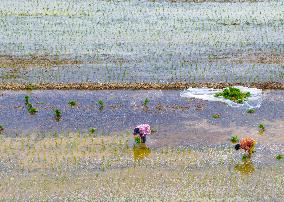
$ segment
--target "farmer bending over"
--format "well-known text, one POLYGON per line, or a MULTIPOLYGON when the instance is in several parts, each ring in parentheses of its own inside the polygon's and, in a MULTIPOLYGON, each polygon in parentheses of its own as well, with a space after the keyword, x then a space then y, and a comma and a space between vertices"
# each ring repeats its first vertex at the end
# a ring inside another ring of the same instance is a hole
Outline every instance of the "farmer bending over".
POLYGON ((143 143, 147 142, 146 141, 146 136, 149 135, 150 135, 151 131, 150 125, 146 124, 142 124, 137 126, 136 126, 134 130, 134 133, 133 133, 135 141, 138 143, 142 142, 143 143), (139 142, 136 141, 138 140, 139 142))
POLYGON ((241 149, 245 150, 248 154, 249 159, 255 151, 255 148, 256 142, 253 138, 249 137, 244 137, 246 138, 242 138, 240 141, 240 143, 235 145, 235 149, 237 150, 241 149))

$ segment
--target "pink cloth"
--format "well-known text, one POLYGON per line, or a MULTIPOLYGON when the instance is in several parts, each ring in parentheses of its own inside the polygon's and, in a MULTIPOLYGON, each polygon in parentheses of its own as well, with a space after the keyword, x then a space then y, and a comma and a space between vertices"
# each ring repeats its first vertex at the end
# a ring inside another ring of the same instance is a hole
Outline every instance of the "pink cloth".
POLYGON ((139 130, 141 134, 142 137, 148 135, 152 134, 151 133, 151 129, 149 124, 142 124, 140 125, 139 125, 136 127, 140 129, 139 130))

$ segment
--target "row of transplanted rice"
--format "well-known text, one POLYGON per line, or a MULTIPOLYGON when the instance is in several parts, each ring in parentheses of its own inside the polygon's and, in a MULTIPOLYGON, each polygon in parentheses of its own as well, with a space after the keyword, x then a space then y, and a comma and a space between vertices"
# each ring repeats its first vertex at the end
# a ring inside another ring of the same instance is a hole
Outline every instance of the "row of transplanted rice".
POLYGON ((87 82, 91 81, 100 82, 164 82, 185 81, 189 82, 216 81, 242 82, 265 81, 273 81, 282 82, 284 73, 283 67, 284 61, 283 53, 284 5, 283 1, 228 3, 217 3, 207 2, 198 4, 190 3, 183 3, 136 1, 117 2, 99 1, 32 1, 2 0, 0 7, 0 82, 87 82))
POLYGON ((0 81, 3 83, 41 83, 45 82, 50 83, 67 83, 90 82, 98 82, 102 83, 115 82, 131 82, 135 83, 146 82, 146 83, 153 82, 158 83, 181 82, 240 82, 244 83, 249 82, 265 82, 269 81, 278 82, 283 82, 284 72, 284 68, 278 65, 262 64, 258 65, 252 64, 228 64, 224 65, 212 64, 184 64, 180 66, 166 66, 166 65, 159 67, 146 66, 140 67, 126 66, 117 68, 115 65, 103 64, 83 65, 56 67, 47 69, 43 68, 15 69, 10 68, 0 69, 0 81))

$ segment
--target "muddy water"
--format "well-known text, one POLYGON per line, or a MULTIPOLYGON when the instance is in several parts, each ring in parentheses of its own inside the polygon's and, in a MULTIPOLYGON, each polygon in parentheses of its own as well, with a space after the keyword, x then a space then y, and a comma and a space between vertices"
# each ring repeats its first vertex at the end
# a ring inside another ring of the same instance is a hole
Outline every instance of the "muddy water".
POLYGON ((107 135, 131 133, 136 124, 144 123, 148 123, 158 131, 151 136, 150 135, 148 143, 156 147, 168 145, 189 145, 193 146, 208 145, 221 145, 226 143, 232 134, 241 136, 250 135, 267 144, 275 143, 284 144, 284 104, 283 106, 284 95, 283 91, 264 91, 262 105, 254 114, 248 114, 244 109, 232 108, 223 103, 203 101, 196 99, 180 98, 180 91, 174 91, 170 90, 164 91, 159 90, 145 91, 144 90, 134 91, 129 90, 125 91, 116 90, 118 91, 21 91, 17 92, 9 91, 2 91, 0 98, 0 124, 4 126, 4 133, 9 136, 42 132, 46 134, 55 132, 64 133, 74 131, 87 132, 91 128, 98 128, 98 135, 107 135), (31 97, 30 102, 39 110, 35 115, 30 115, 27 110, 24 101, 25 94, 31 97), (59 122, 55 121, 53 110, 57 108, 62 111, 62 117, 59 122), (264 124, 266 128, 265 134, 259 135, 258 126, 260 123, 264 124), (104 100, 105 106, 104 110, 99 110, 97 100, 104 100), (142 104, 145 98, 151 100, 147 107, 143 107, 142 104), (77 106, 71 107, 67 104, 71 100, 77 101, 77 106), (212 114, 220 114, 221 118, 216 119, 212 118, 212 114))

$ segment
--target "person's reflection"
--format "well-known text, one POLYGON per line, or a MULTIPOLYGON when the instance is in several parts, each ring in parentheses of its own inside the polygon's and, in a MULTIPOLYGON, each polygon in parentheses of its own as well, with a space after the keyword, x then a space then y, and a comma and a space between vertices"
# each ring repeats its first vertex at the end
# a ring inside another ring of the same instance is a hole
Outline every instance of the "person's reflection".
POLYGON ((253 163, 249 160, 246 161, 240 164, 235 165, 235 170, 239 172, 243 175, 248 175, 252 174, 255 170, 253 163))
POLYGON ((141 143, 139 144, 135 144, 133 147, 133 156, 135 161, 144 159, 146 157, 150 155, 151 151, 149 147, 147 147, 145 143, 141 143))

